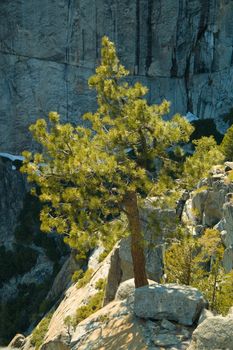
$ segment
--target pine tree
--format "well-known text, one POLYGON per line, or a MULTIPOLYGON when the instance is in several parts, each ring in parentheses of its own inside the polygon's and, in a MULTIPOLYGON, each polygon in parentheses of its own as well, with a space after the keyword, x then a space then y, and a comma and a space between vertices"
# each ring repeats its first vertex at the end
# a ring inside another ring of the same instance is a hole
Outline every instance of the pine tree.
POLYGON ((229 127, 224 137, 220 146, 222 151, 224 155, 226 160, 231 161, 233 161, 233 125, 230 127, 229 127))
POLYGON ((148 195, 156 195, 161 197, 161 193, 168 194, 175 181, 175 173, 182 168, 178 162, 169 158, 170 154, 179 153, 179 144, 188 142, 193 127, 183 118, 177 114, 168 121, 165 117, 169 111, 169 103, 165 100, 159 105, 149 105, 145 98, 148 89, 139 83, 129 86, 126 77, 129 73, 120 63, 113 43, 105 36, 102 41, 101 62, 95 73, 89 80, 89 86, 95 89, 97 94, 98 110, 94 113, 86 113, 83 117, 91 127, 75 126, 68 124, 62 125, 59 121, 59 115, 55 112, 50 113, 48 122, 40 118, 30 129, 35 139, 42 147, 42 152, 34 154, 23 152, 25 159, 22 169, 28 176, 28 180, 36 184, 38 188, 34 190, 44 204, 40 217, 42 222, 41 227, 43 231, 55 231, 65 235, 65 240, 70 246, 78 248, 80 253, 96 245, 98 241, 106 240, 111 231, 112 223, 116 221, 119 226, 121 215, 125 215, 128 225, 126 229, 123 219, 122 230, 128 230, 131 236, 131 248, 136 288, 147 284, 143 243, 143 235, 139 215, 139 204, 148 195))
POLYGON ((227 314, 228 310, 233 304, 233 278, 233 270, 229 273, 225 273, 222 265, 222 261, 224 252, 224 247, 221 240, 220 232, 215 229, 206 229, 202 237, 197 238, 190 236, 187 232, 173 242, 167 249, 165 253, 165 272, 167 276, 167 281, 194 286, 200 290, 208 301, 209 303, 210 309, 219 313, 227 314))
POLYGON ((224 159, 224 156, 221 149, 217 144, 213 136, 208 137, 203 137, 200 139, 192 141, 195 146, 195 151, 193 155, 189 157, 187 157, 184 163, 183 180, 185 187, 191 189, 203 178, 208 176, 210 170, 213 165, 217 165, 222 163, 224 159))

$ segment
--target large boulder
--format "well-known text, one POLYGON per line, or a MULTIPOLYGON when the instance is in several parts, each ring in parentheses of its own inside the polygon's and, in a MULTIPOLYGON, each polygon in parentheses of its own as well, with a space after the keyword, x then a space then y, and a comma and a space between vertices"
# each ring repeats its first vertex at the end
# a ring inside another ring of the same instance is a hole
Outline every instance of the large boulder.
POLYGON ((191 350, 212 350, 216 349, 221 350, 219 349, 232 350, 233 348, 233 318, 231 314, 227 317, 217 316, 208 318, 197 327, 193 334, 192 340, 191 344, 188 349, 191 350))
MULTIPOLYGON (((127 280, 121 283, 118 288, 115 296, 115 300, 122 300, 126 299, 130 297, 134 297, 135 287, 135 282, 134 278, 127 280)), ((150 284, 154 284, 157 282, 151 281, 153 280, 148 280, 148 283, 150 284)))
POLYGON ((125 350, 158 350, 168 346, 173 346, 172 349, 186 349, 191 337, 192 329, 163 320, 162 321, 142 320, 134 315, 131 305, 126 299, 121 301, 114 301, 107 305, 103 308, 80 323, 78 325, 71 339, 70 346, 72 350, 98 350, 102 349, 111 350, 116 350, 120 349, 125 350))
POLYGON ((190 326, 197 321, 203 309, 207 304, 201 293, 195 288, 173 284, 167 284, 163 285, 157 284, 150 285, 135 289, 135 294, 134 311, 137 316, 142 318, 160 320, 164 318, 171 321, 175 321, 181 324, 190 326))
POLYGON ((192 197, 192 208, 196 215, 199 219, 199 223, 208 226, 213 226, 221 220, 223 216, 223 205, 225 202, 225 197, 228 192, 228 187, 224 183, 224 179, 221 177, 220 179, 213 181, 213 178, 207 180, 207 184, 204 186, 199 188, 193 192, 192 197))
POLYGON ((114 300, 116 292, 121 281, 122 273, 120 266, 119 247, 117 243, 110 255, 110 265, 109 272, 107 277, 104 300, 103 305, 107 305, 110 301, 114 300))

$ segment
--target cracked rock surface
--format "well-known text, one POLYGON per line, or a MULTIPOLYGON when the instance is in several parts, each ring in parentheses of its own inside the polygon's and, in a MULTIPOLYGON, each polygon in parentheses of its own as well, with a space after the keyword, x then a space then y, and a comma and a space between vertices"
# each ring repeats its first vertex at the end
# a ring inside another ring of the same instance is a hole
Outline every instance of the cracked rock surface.
POLYGON ((140 80, 150 88, 148 99, 152 102, 158 102, 165 98, 172 101, 171 112, 179 112, 185 114, 189 111, 201 118, 214 118, 220 130, 224 130, 223 117, 233 106, 233 48, 232 43, 233 27, 232 23, 233 9, 233 2, 229 0, 185 0, 181 1, 167 0, 140 0, 130 2, 125 0, 43 0, 39 1, 35 0, 10 0, 0 2, 0 150, 14 153, 32 147, 28 126, 39 117, 45 117, 49 111, 56 110, 62 114, 63 121, 80 122, 80 116, 84 111, 95 109, 95 95, 88 89, 87 80, 100 58, 100 41, 102 36, 106 34, 116 43, 120 59, 130 71, 131 80, 140 80))

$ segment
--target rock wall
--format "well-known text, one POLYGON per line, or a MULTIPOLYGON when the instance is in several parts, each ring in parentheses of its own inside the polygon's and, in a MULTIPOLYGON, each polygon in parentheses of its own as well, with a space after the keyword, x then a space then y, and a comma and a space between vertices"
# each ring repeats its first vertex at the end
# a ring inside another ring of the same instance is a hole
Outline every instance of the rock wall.
POLYGON ((32 147, 27 126, 40 116, 45 117, 50 110, 58 110, 62 115, 64 121, 79 122, 82 113, 95 107, 94 93, 88 90, 87 80, 100 58, 100 41, 102 36, 106 34, 116 43, 119 55, 122 61, 130 71, 132 80, 140 80, 150 88, 148 99, 154 102, 166 98, 172 101, 172 112, 177 111, 184 114, 189 111, 201 118, 215 118, 220 129, 224 129, 222 118, 233 106, 233 45, 232 41, 233 31, 232 17, 233 13, 233 2, 229 0, 137 0, 133 1, 123 0, 30 0, 2 0, 0 6, 0 151, 16 152, 32 147))
POLYGON ((22 174, 17 171, 15 166, 12 161, 9 160, 0 156, 0 214, 0 246, 4 243, 9 243, 13 240, 13 236, 14 232, 17 222, 18 217, 23 206, 23 202, 26 191, 26 184, 25 179, 22 174))

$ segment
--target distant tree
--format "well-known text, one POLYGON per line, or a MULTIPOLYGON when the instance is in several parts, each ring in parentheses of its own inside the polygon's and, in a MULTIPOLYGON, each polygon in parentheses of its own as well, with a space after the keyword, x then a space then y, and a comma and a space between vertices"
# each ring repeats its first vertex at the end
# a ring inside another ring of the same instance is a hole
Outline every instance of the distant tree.
POLYGON ((233 125, 227 130, 226 134, 225 134, 220 147, 224 155, 226 160, 231 161, 233 161, 233 125))
POLYGON ((203 137, 198 140, 194 140, 193 143, 196 146, 194 154, 186 159, 184 164, 183 179, 187 188, 192 189, 203 177, 207 177, 212 166, 215 165, 220 164, 224 161, 224 156, 221 150, 221 147, 218 146, 213 136, 208 137, 203 137))
MULTIPOLYGON (((176 114, 169 121, 163 118, 169 111, 169 103, 165 100, 159 105, 149 105, 144 97, 149 90, 138 82, 130 87, 125 78, 128 74, 125 68, 120 64, 113 44, 105 36, 102 41, 101 64, 96 70, 96 74, 89 79, 89 86, 97 91, 98 110, 94 113, 87 113, 83 117, 91 127, 75 126, 68 124, 60 125, 59 116, 56 112, 49 113, 49 123, 42 119, 38 120, 30 129, 35 139, 42 147, 42 152, 33 155, 29 152, 24 152, 25 161, 22 169, 28 176, 28 180, 36 184, 38 189, 37 193, 44 206, 40 216, 42 222, 41 227, 43 231, 54 231, 66 235, 66 242, 71 246, 78 248, 80 252, 84 251, 107 238, 111 234, 114 218, 119 218, 122 213, 126 216, 128 224, 128 230, 131 235, 131 249, 136 287, 147 285, 143 244, 143 235, 139 215, 139 204, 146 196, 155 195, 159 197, 169 194, 175 183, 176 173, 181 173, 182 165, 177 162, 181 143, 187 143, 194 128, 184 118, 176 114)), ((118 226, 121 220, 115 220, 118 226)))
POLYGON ((182 239, 177 239, 166 249, 165 254, 165 274, 167 282, 177 283, 187 285, 193 285, 198 277, 199 279, 203 274, 203 270, 200 264, 201 260, 198 254, 200 247, 198 240, 186 233, 182 239))
POLYGON ((196 238, 191 236, 186 233, 180 239, 176 239, 166 250, 165 255, 165 271, 168 282, 172 282, 189 285, 196 287, 201 291, 208 301, 211 309, 220 313, 227 314, 228 310, 233 304, 233 278, 233 270, 229 273, 225 273, 222 265, 222 261, 224 252, 224 247, 221 240, 220 232, 215 229, 206 229, 202 237, 196 238))

